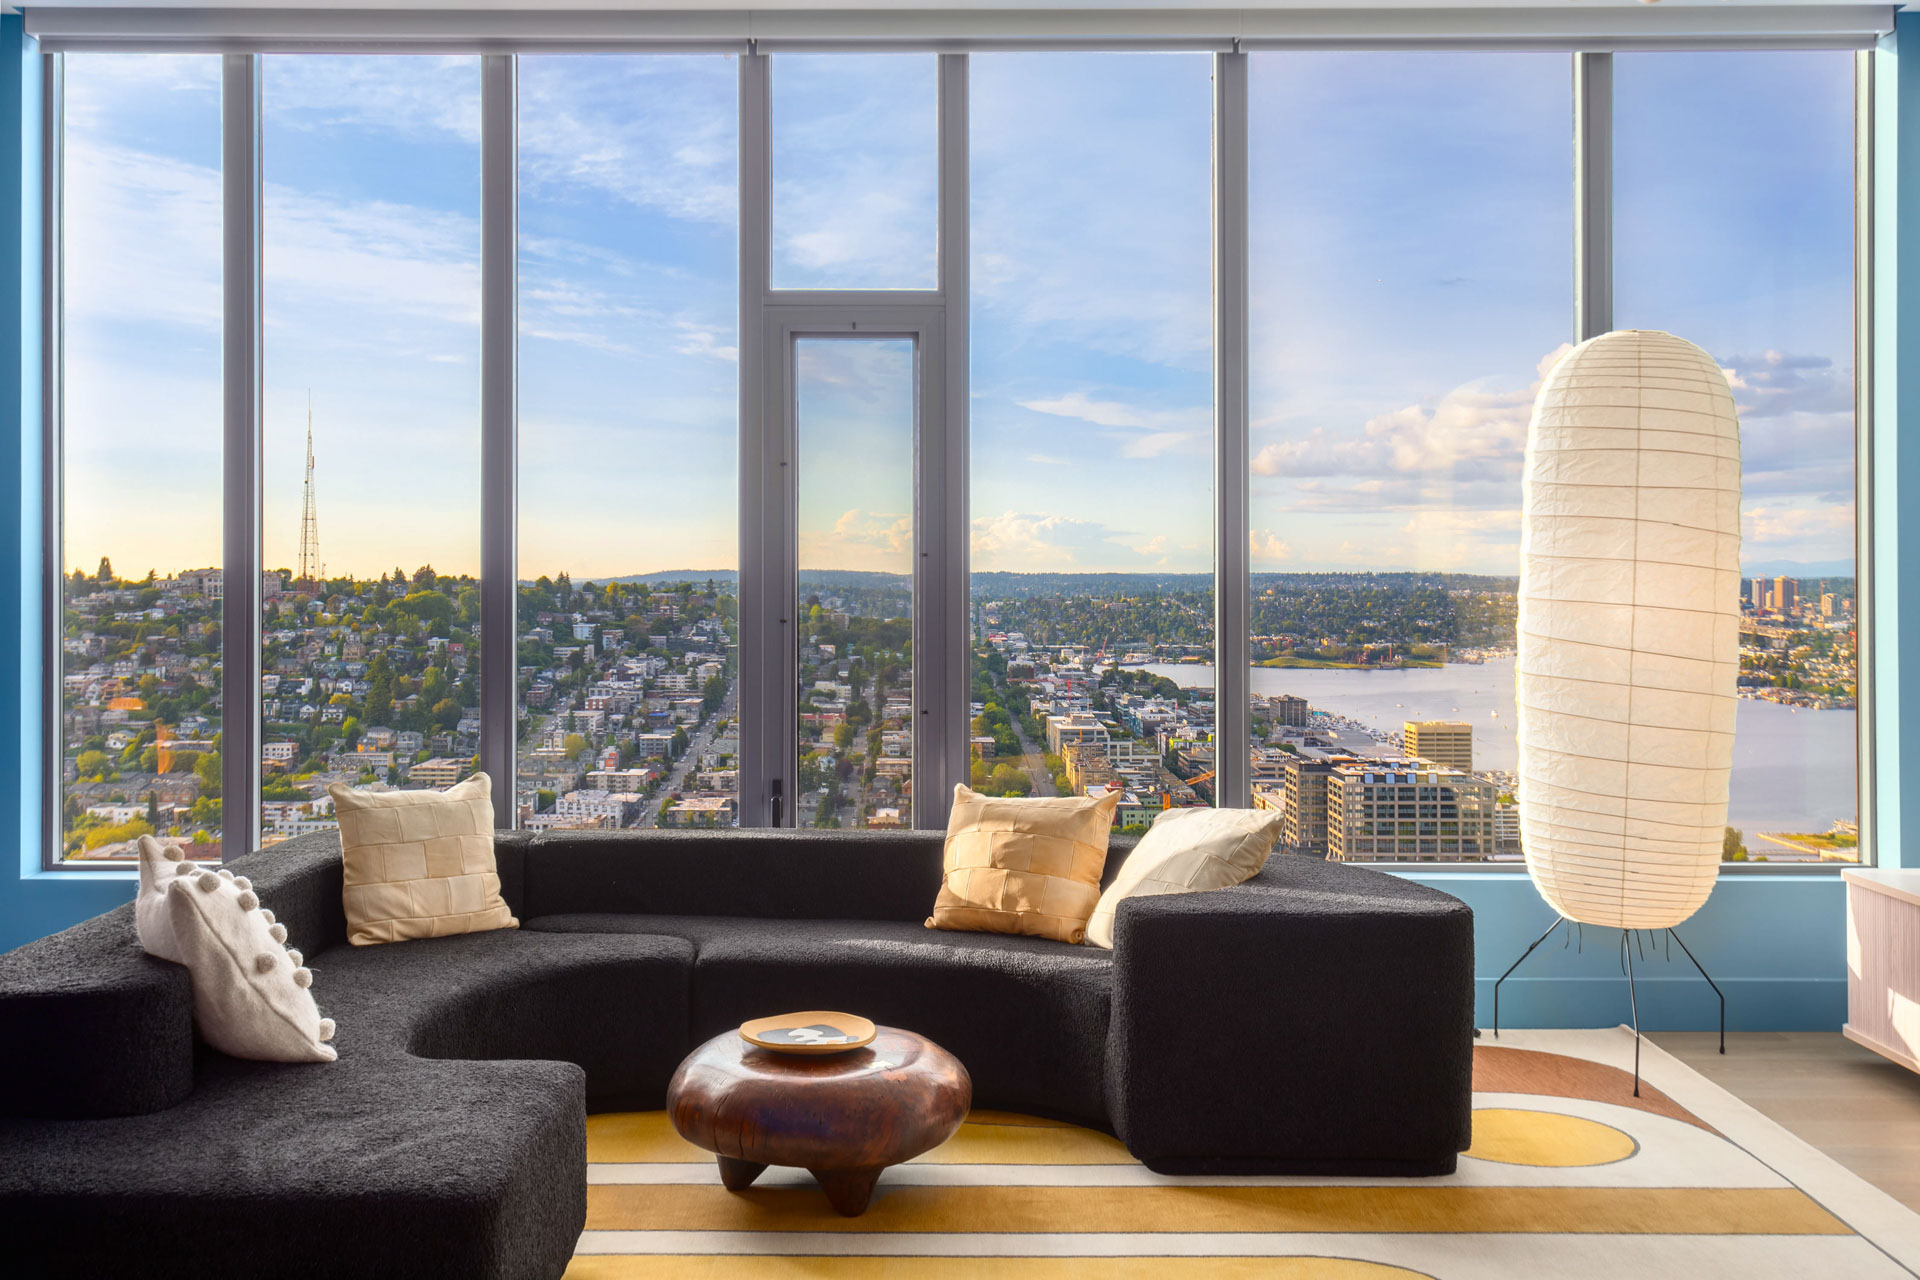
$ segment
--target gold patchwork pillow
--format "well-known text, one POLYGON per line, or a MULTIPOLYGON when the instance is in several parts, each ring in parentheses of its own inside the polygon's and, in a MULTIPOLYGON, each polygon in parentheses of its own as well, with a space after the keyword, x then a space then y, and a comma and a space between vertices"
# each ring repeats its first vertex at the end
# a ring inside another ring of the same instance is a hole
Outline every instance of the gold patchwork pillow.
POLYGON ((445 791, 360 792, 338 783, 330 787, 340 831, 344 868, 343 901, 351 944, 364 945, 519 927, 501 896, 493 845, 493 813, 488 775, 479 773, 445 791))
POLYGON ((999 798, 985 796, 957 784, 945 846, 944 881, 926 927, 1038 936, 1071 943, 1080 942, 1098 898, 1110 831, 1121 794, 1116 788, 1101 797, 999 798))

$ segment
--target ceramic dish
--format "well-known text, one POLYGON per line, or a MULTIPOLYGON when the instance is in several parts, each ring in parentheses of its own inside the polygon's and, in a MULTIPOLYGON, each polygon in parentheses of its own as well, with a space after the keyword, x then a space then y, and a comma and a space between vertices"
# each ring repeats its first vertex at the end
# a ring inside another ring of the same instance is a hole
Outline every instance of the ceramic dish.
POLYGON ((739 1029, 741 1036, 756 1046, 782 1053, 812 1055, 841 1053, 867 1046, 877 1037, 877 1029, 873 1022, 857 1015, 828 1011, 805 1011, 746 1021, 739 1029))

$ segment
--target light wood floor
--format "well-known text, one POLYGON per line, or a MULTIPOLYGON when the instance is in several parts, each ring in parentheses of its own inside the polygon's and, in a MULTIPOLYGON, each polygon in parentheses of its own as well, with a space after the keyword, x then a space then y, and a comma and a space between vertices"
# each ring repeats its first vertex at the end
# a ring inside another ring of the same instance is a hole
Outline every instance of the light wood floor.
POLYGON ((1729 1033, 1725 1057, 1717 1054, 1717 1036, 1711 1032, 1651 1033, 1650 1039, 1700 1073, 1911 1208, 1920 1211, 1920 1076, 1855 1044, 1836 1033, 1729 1033))

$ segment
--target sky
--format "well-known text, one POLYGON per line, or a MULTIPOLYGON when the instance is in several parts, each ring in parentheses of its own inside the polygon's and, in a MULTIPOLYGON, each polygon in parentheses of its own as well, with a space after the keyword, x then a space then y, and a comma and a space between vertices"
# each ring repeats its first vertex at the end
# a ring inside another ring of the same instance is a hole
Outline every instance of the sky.
MULTIPOLYGON (((1564 53, 1283 53, 1251 55, 1252 564, 1256 571, 1370 568, 1515 572, 1525 418, 1542 376, 1571 340, 1570 70, 1564 53)), ((972 564, 983 571, 1205 571, 1212 563, 1211 60, 1204 54, 994 53, 971 58, 972 564)), ((523 56, 520 75, 520 550, 522 573, 614 574, 737 566, 737 62, 726 55, 523 56)), ((479 61, 472 57, 276 55, 264 59, 266 563, 294 564, 308 398, 312 396, 322 557, 330 573, 478 569, 479 61)), ((1616 322, 1688 336, 1726 367, 1743 415, 1748 565, 1852 560, 1852 55, 1813 52, 1616 56, 1616 322)), ((220 406, 219 59, 210 55, 69 55, 67 75, 67 565, 169 571, 218 561, 220 406)), ((918 288, 932 284, 936 247, 935 59, 930 55, 777 55, 773 61, 773 274, 779 287, 918 288)), ((818 568, 899 569, 911 529, 911 365, 884 344, 821 344, 802 360, 801 555, 818 568)))

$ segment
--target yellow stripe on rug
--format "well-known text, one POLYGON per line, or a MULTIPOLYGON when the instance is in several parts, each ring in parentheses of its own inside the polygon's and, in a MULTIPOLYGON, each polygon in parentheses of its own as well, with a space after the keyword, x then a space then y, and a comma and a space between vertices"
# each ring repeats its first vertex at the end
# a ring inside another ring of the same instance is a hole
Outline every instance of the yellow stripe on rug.
POLYGON ((1683 1188, 1387 1186, 1171 1186, 1165 1187, 1055 1186, 888 1186, 884 1179, 867 1214, 851 1220, 824 1213, 822 1195, 813 1188, 756 1188, 740 1193, 689 1185, 597 1185, 588 1187, 588 1230, 783 1232, 1044 1233, 1264 1232, 1750 1234, 1797 1235, 1851 1234, 1847 1226, 1795 1188, 1683 1188))
POLYGON ((812 1280, 821 1276, 841 1280, 1081 1280, 1093 1273, 1103 1280, 1401 1280, 1417 1280, 1426 1274, 1386 1264, 1336 1257, 1115 1257, 1111 1258, 985 1257, 884 1257, 725 1255, 720 1256, 580 1255, 568 1267, 563 1280, 812 1280))
MULTIPOLYGON (((1001 1112, 976 1110, 949 1141, 918 1159, 923 1163, 981 1165, 1099 1165, 1136 1163, 1122 1144, 1109 1135, 1071 1125, 1001 1112)), ((673 1128, 666 1111, 594 1115, 587 1118, 588 1162, 598 1164, 712 1163, 713 1154, 685 1141, 673 1128)))

